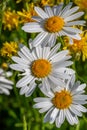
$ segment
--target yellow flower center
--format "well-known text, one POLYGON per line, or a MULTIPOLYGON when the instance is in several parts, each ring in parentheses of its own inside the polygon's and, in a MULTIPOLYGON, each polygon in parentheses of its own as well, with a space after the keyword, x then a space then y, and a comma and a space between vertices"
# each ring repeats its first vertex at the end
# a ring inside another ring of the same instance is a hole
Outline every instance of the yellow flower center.
POLYGON ((64 25, 64 21, 63 18, 62 18, 58 16, 54 16, 49 18, 48 18, 45 23, 45 25, 44 25, 46 30, 52 33, 53 32, 54 33, 60 31, 64 25))
POLYGON ((64 109, 69 107, 72 102, 72 97, 70 93, 71 92, 69 92, 65 90, 60 91, 62 92, 57 92, 56 91, 55 96, 52 100, 53 104, 59 109, 64 109))
POLYGON ((32 72, 35 77, 42 78, 46 77, 51 71, 52 67, 50 62, 44 59, 39 59, 35 61, 34 61, 31 67, 32 72))

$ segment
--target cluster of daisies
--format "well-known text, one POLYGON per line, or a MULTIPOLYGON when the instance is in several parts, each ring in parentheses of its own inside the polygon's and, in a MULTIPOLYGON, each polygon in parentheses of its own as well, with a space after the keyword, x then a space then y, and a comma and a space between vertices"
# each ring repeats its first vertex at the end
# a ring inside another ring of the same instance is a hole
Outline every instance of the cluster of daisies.
MULTIPOLYGON (((81 12, 77 12, 79 8, 76 6, 77 7, 72 7, 72 3, 70 2, 69 4, 64 7, 63 3, 57 6, 53 6, 52 9, 50 6, 46 6, 45 5, 44 10, 39 7, 35 7, 35 10, 38 15, 33 17, 34 22, 30 22, 25 24, 22 28, 25 32, 32 33, 40 33, 33 40, 29 39, 29 48, 23 45, 18 52, 18 56, 13 56, 12 59, 15 63, 11 64, 10 68, 16 71, 20 72, 19 76, 23 77, 17 82, 16 87, 20 88, 20 95, 25 94, 26 97, 31 96, 33 92, 38 88, 35 87, 38 87, 45 97, 38 97, 34 99, 35 105, 32 107, 37 108, 38 108, 40 113, 46 112, 46 114, 44 118, 44 122, 50 122, 50 124, 55 123, 58 128, 62 125, 65 120, 66 119, 71 125, 78 124, 78 117, 82 117, 82 112, 87 112, 87 110, 83 105, 87 103, 87 95, 83 93, 85 93, 86 84, 81 84, 80 81, 75 81, 75 71, 70 67, 73 63, 70 59, 72 58, 71 57, 68 50, 61 50, 61 43, 58 42, 57 38, 67 36, 71 39, 69 40, 72 41, 72 38, 79 40, 81 39, 80 35, 79 35, 82 31, 76 27, 76 25, 80 25, 84 26, 85 22, 84 20, 79 20, 77 19, 85 13, 81 12)), ((0 90, 2 86, 3 87, 3 91, 8 94, 7 88, 12 89, 11 85, 14 84, 10 81, 5 79, 3 74, 3 70, 0 70, 0 85, 1 83, 0 90)))

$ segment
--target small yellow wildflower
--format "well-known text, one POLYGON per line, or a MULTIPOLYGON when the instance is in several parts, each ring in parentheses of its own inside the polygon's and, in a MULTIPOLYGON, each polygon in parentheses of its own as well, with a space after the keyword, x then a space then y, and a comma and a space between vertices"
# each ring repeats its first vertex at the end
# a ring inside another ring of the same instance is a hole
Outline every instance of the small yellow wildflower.
POLYGON ((20 23, 34 22, 34 21, 31 17, 37 14, 36 13, 34 10, 34 4, 32 2, 31 5, 30 3, 28 7, 29 7, 28 11, 27 12, 24 8, 22 11, 18 11, 17 14, 19 15, 20 19, 20 23))
POLYGON ((41 5, 44 6, 48 5, 52 6, 54 4, 54 0, 41 0, 41 5))
POLYGON ((23 0, 16 0, 16 3, 19 3, 23 0))
POLYGON ((18 27, 19 20, 19 16, 18 15, 15 11, 14 9, 11 13, 10 9, 8 9, 8 10, 4 12, 2 23, 4 24, 4 31, 7 27, 10 31, 13 29, 18 27))
POLYGON ((17 54, 18 48, 18 44, 15 42, 13 41, 9 43, 7 42, 3 43, 3 46, 0 51, 1 56, 5 57, 7 57, 5 56, 10 57, 14 55, 17 54))
POLYGON ((65 45, 64 49, 69 49, 69 50, 71 54, 71 55, 76 56, 74 57, 78 60, 79 60, 81 56, 82 58, 82 59, 84 62, 87 58, 87 32, 83 32, 81 35, 81 40, 77 40, 73 39, 73 44, 70 44, 68 39, 66 40, 65 41, 65 45))
POLYGON ((65 1, 63 0, 57 0, 57 4, 59 4, 65 1))
POLYGON ((74 0, 75 4, 76 4, 81 8, 79 9, 87 10, 87 0, 74 0))
POLYGON ((8 64, 4 62, 1 64, 1 66, 5 71, 8 67, 8 64))

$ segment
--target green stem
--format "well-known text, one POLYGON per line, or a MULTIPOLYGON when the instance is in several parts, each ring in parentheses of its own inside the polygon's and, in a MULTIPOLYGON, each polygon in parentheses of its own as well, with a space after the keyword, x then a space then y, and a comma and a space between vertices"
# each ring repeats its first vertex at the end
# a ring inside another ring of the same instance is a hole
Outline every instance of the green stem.
POLYGON ((76 127, 76 130, 80 130, 80 121, 76 127))
POLYGON ((27 130, 27 124, 26 119, 24 114, 23 119, 23 130, 27 130))
POLYGON ((64 48, 64 44, 65 44, 62 37, 60 37, 58 38, 58 42, 60 42, 64 48))
POLYGON ((29 121, 28 124, 28 130, 31 130, 31 121, 29 121))
POLYGON ((29 3, 27 1, 23 1, 24 9, 28 11, 29 11, 29 3))
POLYGON ((71 0, 64 0, 64 5, 67 5, 70 1, 71 0))
POLYGON ((83 118, 86 123, 87 123, 87 119, 83 114, 83 118))
POLYGON ((13 90, 15 95, 17 99, 19 104, 20 104, 19 97, 19 95, 15 84, 17 83, 15 81, 17 80, 15 78, 17 74, 18 73, 14 72, 13 73, 12 79, 14 83, 13 90))

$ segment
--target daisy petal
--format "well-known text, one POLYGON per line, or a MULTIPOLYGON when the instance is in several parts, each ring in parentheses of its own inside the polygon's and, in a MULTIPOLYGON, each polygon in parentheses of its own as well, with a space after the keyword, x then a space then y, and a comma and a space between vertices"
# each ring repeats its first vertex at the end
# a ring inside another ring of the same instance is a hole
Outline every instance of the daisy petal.
POLYGON ((58 72, 63 73, 67 73, 65 74, 71 75, 75 74, 75 71, 73 69, 67 68, 61 67, 63 68, 59 68, 58 71, 58 72))
POLYGON ((82 113, 77 109, 75 105, 73 105, 69 107, 72 112, 76 115, 81 117, 82 115, 82 113))
POLYGON ((31 55, 31 53, 27 47, 25 46, 24 45, 21 49, 21 52, 26 56, 29 61, 35 60, 34 59, 33 55, 31 55))
POLYGON ((54 123, 54 122, 59 111, 56 107, 52 112, 50 116, 50 122, 51 124, 54 123))
POLYGON ((62 15, 63 18, 65 18, 69 16, 78 10, 80 8, 77 6, 75 7, 74 7, 69 10, 68 9, 66 13, 65 11, 62 15))
POLYGON ((55 46, 56 40, 56 35, 55 34, 51 34, 51 37, 50 35, 48 42, 48 44, 51 48, 54 44, 55 46))
POLYGON ((65 14, 69 9, 70 11, 71 5, 72 7, 72 2, 69 3, 69 4, 65 6, 65 8, 61 11, 59 15, 61 15, 61 16, 65 14))
POLYGON ((11 84, 7 84, 3 82, 4 83, 0 82, 0 87, 8 89, 12 89, 12 86, 10 86, 14 84, 13 83, 12 81, 11 84))
POLYGON ((13 86, 13 82, 9 80, 4 77, 0 77, 0 82, 5 84, 10 85, 12 84, 13 86))
POLYGON ((65 23, 66 22, 77 19, 78 18, 84 14, 84 12, 79 12, 77 13, 76 13, 64 19, 65 23))
POLYGON ((53 106, 51 105, 48 106, 39 110, 40 113, 42 113, 47 111, 53 106))
POLYGON ((25 94, 26 98, 27 97, 31 96, 34 91, 36 87, 36 84, 34 82, 31 87, 29 84, 29 89, 28 90, 25 94))
POLYGON ((52 17, 53 16, 53 12, 50 6, 45 6, 44 9, 46 13, 47 13, 49 17, 52 17))
POLYGON ((87 104, 87 101, 79 100, 80 99, 76 100, 73 100, 73 104, 83 104, 81 105, 87 104))
POLYGON ((65 51, 61 51, 58 53, 50 57, 49 55, 49 60, 52 60, 52 62, 64 61, 66 59, 64 59, 66 56, 66 54, 67 56, 69 51, 67 50, 65 51), (62 56, 62 60, 61 58, 62 56))
POLYGON ((29 87, 25 86, 26 87, 22 87, 20 90, 20 95, 22 95, 26 93, 28 91, 29 87))
POLYGON ((34 98, 34 102, 42 102, 52 100, 48 98, 37 97, 39 98, 34 98))
POLYGON ((48 59, 48 58, 50 54, 50 47, 43 47, 43 55, 42 53, 43 57, 42 55, 43 59, 48 59))
POLYGON ((62 31, 63 35, 66 35, 74 39, 81 40, 81 38, 79 34, 74 33, 63 30, 62 31))
POLYGON ((74 95, 74 99, 77 100, 75 99, 83 100, 87 100, 87 95, 74 95))
POLYGON ((38 59, 41 58, 42 58, 42 49, 40 45, 39 46, 35 48, 35 52, 38 59))
POLYGON ((64 83, 59 79, 57 79, 51 75, 49 75, 49 79, 55 84, 57 85, 64 86, 64 83))
POLYGON ((26 86, 29 82, 30 84, 30 81, 35 77, 33 77, 30 75, 26 75, 26 76, 19 80, 16 85, 17 87, 21 87, 26 86))
POLYGON ((56 17, 56 15, 57 5, 56 7, 56 5, 52 7, 53 13, 56 17))
POLYGON ((37 13, 42 19, 50 17, 39 7, 35 7, 35 10, 37 13))
POLYGON ((21 64, 26 64, 24 63, 28 64, 29 63, 28 60, 22 58, 16 57, 18 56, 13 56, 12 59, 14 62, 21 64))
POLYGON ((50 105, 52 105, 52 103, 48 101, 44 101, 46 102, 41 102, 37 103, 34 105, 32 106, 35 108, 44 108, 50 105))
POLYGON ((2 91, 1 90, 2 95, 3 93, 7 95, 11 94, 10 93, 8 89, 4 88, 3 89, 3 91, 2 88, 0 86, 0 91, 1 89, 2 91))
POLYGON ((70 27, 63 27, 63 31, 64 30, 77 33, 81 33, 83 32, 79 29, 70 27))
MULTIPOLYGON (((52 91, 47 91, 47 90, 44 86, 43 88, 44 85, 45 84, 39 86, 39 87, 42 93, 45 95, 50 98, 54 97, 54 95, 52 91)), ((43 81, 42 80, 42 82, 43 82, 43 81)))
POLYGON ((82 112, 87 112, 87 108, 86 108, 83 106, 79 104, 80 105, 77 105, 76 109, 77 109, 82 112))
POLYGON ((75 90, 80 91, 81 91, 86 88, 86 84, 85 83, 81 85, 75 90))
MULTIPOLYGON (((10 67, 11 69, 19 71, 24 72, 23 66, 19 66, 18 64, 11 64, 10 67)), ((25 67, 24 66, 24 68, 25 68, 25 67)))
POLYGON ((61 11, 63 7, 63 3, 61 3, 58 7, 57 5, 56 14, 56 15, 60 15, 59 14, 61 11))
POLYGON ((59 49, 61 45, 59 42, 58 44, 53 47, 55 48, 52 48, 49 54, 49 57, 48 58, 52 57, 59 49))
POLYGON ((50 115, 52 112, 54 108, 52 107, 46 114, 44 118, 44 122, 46 122, 50 121, 50 115))
POLYGON ((64 121, 65 120, 65 116, 63 110, 61 110, 60 109, 59 114, 56 119, 56 126, 59 128, 64 121))
POLYGON ((38 22, 41 22, 43 19, 41 17, 37 16, 32 16, 32 19, 38 22))
POLYGON ((72 115, 68 109, 66 110, 65 111, 65 115, 68 122, 72 125, 74 125, 75 121, 74 122, 75 115, 72 115))
POLYGON ((26 32, 31 33, 40 32, 44 31, 40 24, 36 23, 37 22, 34 22, 26 24, 22 27, 22 31, 23 30, 26 32))
POLYGON ((48 34, 47 32, 41 32, 41 33, 37 35, 35 39, 34 38, 32 45, 33 43, 34 48, 35 47, 42 43, 44 39, 44 37, 45 39, 48 34))
POLYGON ((67 26, 79 25, 84 25, 85 23, 85 21, 83 20, 79 21, 76 21, 68 22, 64 25, 67 26))

